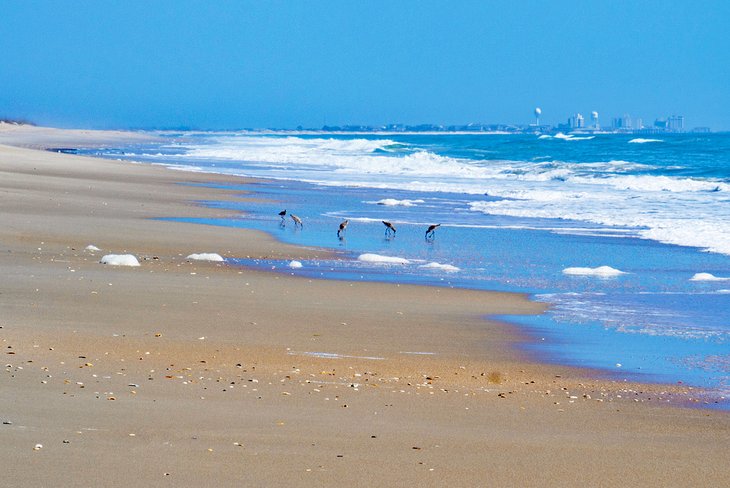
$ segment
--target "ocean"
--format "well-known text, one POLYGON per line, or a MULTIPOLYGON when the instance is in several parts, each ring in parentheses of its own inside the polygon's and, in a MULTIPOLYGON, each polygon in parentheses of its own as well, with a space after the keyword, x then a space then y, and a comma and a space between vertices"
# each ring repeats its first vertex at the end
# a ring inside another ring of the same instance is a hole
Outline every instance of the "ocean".
POLYGON ((241 211, 241 218, 184 221, 263 230, 285 242, 336 250, 338 259, 297 263, 229 259, 230 264, 329 279, 357 279, 519 292, 551 305, 547 313, 536 317, 500 317, 518 325, 532 338, 522 348, 543 361, 592 368, 608 376, 643 381, 686 384, 711 390, 708 402, 729 408, 730 391, 730 134, 593 135, 481 134, 361 134, 246 132, 161 132, 158 142, 97 149, 79 148, 77 152, 109 158, 164 165, 174 169, 256 177, 262 180, 232 188, 262 196, 257 202, 216 202, 214 190, 205 205, 241 211), (397 227, 395 234, 385 235, 384 219, 397 227), (337 227, 344 218, 350 222, 345 232, 338 237, 337 227), (441 224, 429 240, 424 234, 430 224, 441 224), (303 219, 301 229, 288 216, 293 213, 303 219), (286 208, 285 220, 277 214, 286 208))

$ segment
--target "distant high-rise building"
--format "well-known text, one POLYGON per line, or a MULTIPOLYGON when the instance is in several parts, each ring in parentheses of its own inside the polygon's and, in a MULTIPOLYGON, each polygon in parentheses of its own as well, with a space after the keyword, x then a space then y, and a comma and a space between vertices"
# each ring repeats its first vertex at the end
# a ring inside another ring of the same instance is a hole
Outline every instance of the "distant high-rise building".
POLYGON ((583 128, 585 127, 585 123, 583 115, 579 113, 576 113, 568 119, 568 124, 570 129, 578 129, 583 128))
POLYGON ((676 131, 684 131, 684 117, 682 116, 673 115, 673 116, 668 117, 666 127, 667 130, 676 131))
MULTIPOLYGON (((629 114, 624 114, 623 116, 614 118, 613 121, 613 128, 619 130, 633 130, 633 125, 632 120, 629 114)), ((637 119, 638 122, 642 119, 637 119)))
POLYGON ((600 129, 599 120, 599 115, 597 111, 593 111, 591 114, 592 123, 592 127, 595 131, 596 130, 600 129))
POLYGON ((620 117, 615 117, 613 120, 613 128, 617 130, 626 131, 630 131, 641 128, 641 119, 636 119, 635 124, 634 121, 629 114, 624 114, 620 117))

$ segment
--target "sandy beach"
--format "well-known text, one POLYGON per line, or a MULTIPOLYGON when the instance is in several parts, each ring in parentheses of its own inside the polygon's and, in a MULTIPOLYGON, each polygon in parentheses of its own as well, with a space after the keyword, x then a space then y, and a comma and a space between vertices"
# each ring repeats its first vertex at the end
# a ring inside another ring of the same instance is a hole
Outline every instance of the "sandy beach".
POLYGON ((163 217, 215 217, 227 211, 196 206, 196 200, 246 199, 254 196, 194 185, 232 181, 232 177, 172 171, 164 168, 48 152, 43 148, 101 144, 115 138, 144 137, 134 133, 60 130, 0 124, 0 266, 0 342, 4 359, 0 383, 0 453, 4 466, 0 486, 626 486, 727 486, 730 482, 727 448, 730 443, 730 413, 701 408, 701 393, 679 385, 649 385, 602 379, 594 372, 537 363, 513 346, 527 339, 516 327, 487 318, 492 315, 541 313, 544 306, 521 295, 414 286, 314 280, 186 259, 192 253, 217 253, 224 257, 303 259, 326 256, 328 251, 287 246, 254 231, 154 220, 163 217), (98 263, 105 254, 134 254, 140 267, 109 266, 98 263))

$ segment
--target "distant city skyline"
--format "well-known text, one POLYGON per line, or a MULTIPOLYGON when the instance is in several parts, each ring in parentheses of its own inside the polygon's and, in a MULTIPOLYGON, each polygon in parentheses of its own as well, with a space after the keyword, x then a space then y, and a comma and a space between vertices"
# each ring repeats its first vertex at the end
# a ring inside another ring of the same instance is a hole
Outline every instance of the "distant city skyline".
POLYGON ((0 22, 0 35, 4 41, 0 61, 0 118, 16 118, 60 127, 225 129, 338 125, 498 123, 518 125, 534 123, 533 108, 541 107, 540 123, 557 126, 579 112, 589 125, 591 112, 598 111, 603 127, 627 113, 643 119, 645 126, 657 119, 683 114, 685 127, 708 126, 717 131, 730 130, 730 65, 727 61, 730 43, 725 24, 730 15, 730 3, 717 0, 698 3, 676 1, 608 2, 529 1, 510 3, 466 1, 450 4, 433 0, 394 2, 259 2, 201 3, 186 0, 149 2, 82 2, 70 7, 56 2, 40 0, 31 2, 4 2, 0 22))
MULTIPOLYGON (((713 132, 712 128, 707 126, 685 127, 685 118, 681 115, 673 115, 663 118, 655 119, 651 124, 644 124, 643 119, 625 114, 619 117, 613 117, 610 124, 605 126, 601 125, 599 113, 592 110, 588 123, 582 113, 575 113, 569 117, 566 122, 555 124, 544 124, 539 121, 543 111, 538 107, 534 109, 535 122, 524 124, 492 123, 446 124, 427 123, 413 124, 392 123, 369 125, 371 124, 355 124, 325 125, 321 127, 307 127, 300 125, 293 130, 303 131, 358 132, 373 132, 377 131, 390 132, 452 132, 459 131, 479 132, 550 133, 564 132, 595 133, 708 133, 713 132)), ((268 128, 271 129, 292 130, 291 128, 268 128)))

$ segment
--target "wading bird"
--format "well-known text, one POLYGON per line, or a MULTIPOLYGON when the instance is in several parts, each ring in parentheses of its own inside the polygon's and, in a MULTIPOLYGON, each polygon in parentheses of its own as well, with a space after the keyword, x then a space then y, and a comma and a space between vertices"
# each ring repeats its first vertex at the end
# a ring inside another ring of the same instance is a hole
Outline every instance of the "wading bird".
POLYGON ((442 224, 435 224, 429 226, 425 234, 425 238, 428 240, 429 239, 433 239, 435 235, 435 230, 442 224))
POLYGON ((349 222, 349 220, 344 220, 344 221, 340 223, 339 228, 337 232, 337 236, 341 239, 342 237, 345 232, 349 222))
POLYGON ((382 221, 382 222, 386 228, 385 231, 385 235, 387 236, 391 234, 391 232, 394 236, 396 232, 396 229, 390 222, 386 221, 382 221))
POLYGON ((285 209, 278 213, 278 214, 281 218, 283 221, 287 213, 287 210, 285 209))
POLYGON ((290 214, 290 216, 294 222, 295 227, 298 226, 301 228, 303 228, 303 224, 301 219, 297 216, 293 214, 290 214))

